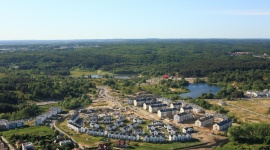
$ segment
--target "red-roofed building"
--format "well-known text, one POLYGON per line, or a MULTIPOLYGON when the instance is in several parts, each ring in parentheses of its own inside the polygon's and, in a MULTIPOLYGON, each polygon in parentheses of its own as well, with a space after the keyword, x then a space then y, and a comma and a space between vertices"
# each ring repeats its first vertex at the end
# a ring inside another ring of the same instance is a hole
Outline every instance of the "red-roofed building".
POLYGON ((163 79, 168 79, 169 77, 169 75, 163 75, 163 77, 162 75, 163 79))

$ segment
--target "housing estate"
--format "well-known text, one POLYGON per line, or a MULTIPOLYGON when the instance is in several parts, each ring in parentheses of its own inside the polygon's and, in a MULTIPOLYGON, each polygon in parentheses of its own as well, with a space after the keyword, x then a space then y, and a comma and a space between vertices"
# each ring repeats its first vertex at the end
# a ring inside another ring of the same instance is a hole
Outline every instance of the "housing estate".
POLYGON ((47 113, 37 116, 35 120, 35 125, 39 125, 43 124, 45 120, 52 117, 53 116, 58 114, 62 112, 62 109, 59 107, 51 107, 47 113))

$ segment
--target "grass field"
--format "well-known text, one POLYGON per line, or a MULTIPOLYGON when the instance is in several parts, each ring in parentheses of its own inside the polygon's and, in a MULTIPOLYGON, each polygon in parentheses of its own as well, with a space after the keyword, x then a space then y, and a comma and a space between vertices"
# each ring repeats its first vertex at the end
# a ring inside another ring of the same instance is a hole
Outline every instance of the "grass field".
MULTIPOLYGON (((225 106, 222 106, 226 109, 229 110, 229 115, 234 115, 239 121, 244 122, 257 123, 261 122, 270 123, 270 119, 265 118, 248 112, 229 105, 225 106)), ((268 110, 269 106, 266 106, 260 103, 255 101, 245 100, 238 100, 236 101, 225 101, 226 103, 235 105, 245 108, 263 115, 270 116, 266 114, 267 110, 268 110)), ((260 99, 256 100, 259 101, 270 104, 270 100, 258 100, 260 99)), ((209 101, 209 103, 217 105, 218 101, 209 101)))
POLYGON ((5 131, 1 132, 4 137, 8 139, 12 136, 10 135, 17 134, 24 134, 37 135, 42 136, 53 135, 54 133, 54 132, 50 127, 46 126, 32 126, 28 127, 17 129, 5 131))
POLYGON ((213 150, 241 150, 245 149, 247 150, 249 149, 254 150, 265 149, 269 149, 269 145, 259 144, 253 144, 251 145, 247 144, 243 144, 230 142, 226 144, 221 147, 214 147, 213 150))

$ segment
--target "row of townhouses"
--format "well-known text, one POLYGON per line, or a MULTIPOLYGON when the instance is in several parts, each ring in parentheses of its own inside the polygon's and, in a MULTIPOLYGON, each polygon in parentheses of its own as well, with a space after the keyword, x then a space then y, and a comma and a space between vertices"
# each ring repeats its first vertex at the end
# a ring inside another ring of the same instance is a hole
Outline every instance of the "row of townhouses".
POLYGON ((59 107, 51 107, 47 113, 37 116, 35 120, 35 125, 39 125, 43 124, 45 120, 52 117, 53 116, 58 114, 62 112, 62 109, 59 107))
POLYGON ((22 120, 10 121, 3 119, 1 119, 0 122, 0 132, 2 130, 6 130, 18 128, 24 126, 24 121, 22 120))

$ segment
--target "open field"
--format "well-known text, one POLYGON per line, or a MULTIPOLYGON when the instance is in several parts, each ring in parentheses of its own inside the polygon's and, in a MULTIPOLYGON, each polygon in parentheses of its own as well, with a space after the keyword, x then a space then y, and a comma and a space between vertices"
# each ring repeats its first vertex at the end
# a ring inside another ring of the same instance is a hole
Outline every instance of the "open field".
POLYGON ((76 77, 78 77, 84 75, 98 74, 101 75, 113 75, 113 73, 109 72, 107 72, 99 70, 95 71, 85 70, 76 69, 72 71, 70 71, 71 76, 76 77))
POLYGON ((54 133, 54 132, 50 127, 46 126, 29 126, 31 127, 20 128, 18 129, 5 131, 1 132, 4 137, 8 139, 14 134, 20 134, 18 135, 24 134, 37 135, 42 136, 53 135, 54 133))
MULTIPOLYGON (((270 119, 264 118, 264 117, 253 114, 245 110, 242 110, 238 108, 233 106, 234 105, 238 106, 263 115, 268 116, 270 117, 270 115, 267 115, 266 113, 269 108, 269 106, 264 105, 261 103, 255 101, 245 100, 238 100, 236 101, 225 101, 225 102, 230 105, 222 106, 226 109, 230 111, 228 114, 231 115, 235 116, 239 121, 244 122, 258 123, 261 122, 270 123, 270 119), (229 104, 233 104, 231 105, 229 104)), ((262 99, 263 100, 256 99, 257 101, 261 101, 265 103, 269 103, 270 105, 270 100, 262 99)), ((214 100, 209 100, 209 103, 217 105, 218 101, 214 100)))

